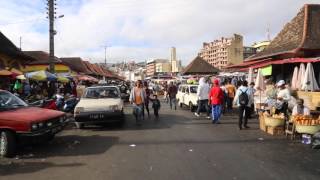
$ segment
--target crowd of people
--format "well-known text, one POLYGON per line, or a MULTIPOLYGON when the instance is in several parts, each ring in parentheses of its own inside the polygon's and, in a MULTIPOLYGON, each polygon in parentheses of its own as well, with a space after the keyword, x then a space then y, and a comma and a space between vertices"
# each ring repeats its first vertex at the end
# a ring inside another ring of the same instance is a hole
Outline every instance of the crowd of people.
MULTIPOLYGON (((250 128, 248 125, 248 121, 255 113, 255 98, 259 89, 255 89, 255 85, 252 81, 250 84, 245 80, 241 79, 242 80, 231 78, 215 78, 201 77, 199 80, 199 84, 197 90, 197 94, 198 106, 195 113, 195 116, 200 117, 201 111, 205 113, 207 119, 211 119, 213 124, 221 124, 221 116, 224 114, 231 114, 238 113, 238 126, 239 130, 250 128), (238 107, 236 112, 233 107, 238 107)), ((160 89, 163 89, 164 101, 169 103, 171 110, 177 110, 177 96, 179 83, 170 82, 168 85, 167 81, 160 85, 154 84, 151 89, 147 82, 137 81, 135 86, 131 92, 130 101, 134 106, 134 113, 139 125, 144 117, 145 108, 149 117, 149 109, 149 102, 152 102, 152 107, 154 110, 155 117, 158 118, 161 105, 158 97, 160 89)), ((293 114, 310 114, 310 110, 305 106, 303 99, 298 99, 295 103, 295 98, 291 97, 289 86, 287 86, 284 80, 281 80, 276 83, 272 83, 272 81, 268 81, 267 89, 264 92, 267 99, 264 103, 271 109, 274 109, 275 113, 284 113, 287 117, 289 110, 289 104, 293 102, 291 110, 293 114)))

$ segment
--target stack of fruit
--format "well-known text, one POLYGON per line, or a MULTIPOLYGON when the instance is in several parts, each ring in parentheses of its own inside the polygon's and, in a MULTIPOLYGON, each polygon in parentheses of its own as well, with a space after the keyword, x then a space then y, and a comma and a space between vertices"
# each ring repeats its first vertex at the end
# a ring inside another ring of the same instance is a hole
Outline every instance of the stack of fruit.
POLYGON ((317 119, 312 118, 311 116, 297 115, 295 116, 293 116, 293 121, 294 121, 296 125, 300 125, 309 126, 320 125, 320 117, 317 119))

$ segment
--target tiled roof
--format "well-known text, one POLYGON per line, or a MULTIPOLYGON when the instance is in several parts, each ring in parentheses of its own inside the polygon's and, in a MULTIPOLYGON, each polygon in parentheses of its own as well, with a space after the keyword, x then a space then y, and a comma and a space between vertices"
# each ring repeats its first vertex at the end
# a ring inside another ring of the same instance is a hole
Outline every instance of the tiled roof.
POLYGON ((79 57, 64 57, 59 59, 72 70, 79 73, 90 74, 90 72, 83 62, 83 60, 79 57))
POLYGON ((306 52, 314 51, 316 50, 319 56, 320 50, 320 4, 306 4, 294 18, 288 23, 284 27, 280 32, 271 42, 269 46, 262 51, 251 57, 249 60, 254 60, 270 58, 279 58, 280 56, 291 57, 307 56, 311 54, 305 53, 306 52))
POLYGON ((197 56, 184 70, 183 73, 184 75, 191 74, 214 74, 220 71, 218 69, 214 67, 206 61, 201 58, 202 57, 197 56))
MULTIPOLYGON (((35 59, 36 60, 29 63, 27 63, 31 65, 38 64, 47 64, 51 63, 49 61, 49 53, 42 51, 23 51, 23 53, 24 53, 31 57, 35 59)), ((54 63, 62 63, 62 62, 59 58, 55 57, 54 59, 54 63)))

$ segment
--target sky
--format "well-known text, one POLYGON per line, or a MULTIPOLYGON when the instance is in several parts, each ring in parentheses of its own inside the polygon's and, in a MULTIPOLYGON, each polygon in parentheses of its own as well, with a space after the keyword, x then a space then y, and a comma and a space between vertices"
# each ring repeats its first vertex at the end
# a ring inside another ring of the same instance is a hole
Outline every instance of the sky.
MULTIPOLYGON (((185 65, 195 57, 201 48, 203 42, 209 42, 222 37, 231 37, 234 33, 241 34, 244 38, 244 45, 251 45, 255 42, 267 40, 267 29, 270 29, 271 38, 275 37, 287 22, 291 20, 306 3, 315 4, 320 2, 319 0, 56 0, 57 6, 57 16, 64 15, 64 17, 56 19, 55 26, 57 33, 55 37, 55 55, 59 57, 81 57, 92 62, 104 62, 105 51, 104 47, 107 46, 107 62, 118 62, 135 60, 137 63, 152 58, 170 58, 170 47, 177 47, 177 57, 185 65)), ((48 52, 49 46, 48 23, 46 6, 47 0, 34 0, 30 1, 20 0, 0 0, 0 31, 6 36, 19 48, 20 36, 22 40, 21 50, 40 50, 48 52)))

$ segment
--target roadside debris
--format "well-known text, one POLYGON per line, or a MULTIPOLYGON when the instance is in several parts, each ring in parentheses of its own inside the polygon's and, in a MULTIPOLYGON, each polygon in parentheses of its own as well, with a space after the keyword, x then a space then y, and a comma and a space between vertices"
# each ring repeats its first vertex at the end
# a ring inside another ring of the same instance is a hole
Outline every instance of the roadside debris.
POLYGON ((136 147, 136 145, 135 144, 131 144, 130 147, 136 147))

